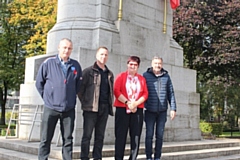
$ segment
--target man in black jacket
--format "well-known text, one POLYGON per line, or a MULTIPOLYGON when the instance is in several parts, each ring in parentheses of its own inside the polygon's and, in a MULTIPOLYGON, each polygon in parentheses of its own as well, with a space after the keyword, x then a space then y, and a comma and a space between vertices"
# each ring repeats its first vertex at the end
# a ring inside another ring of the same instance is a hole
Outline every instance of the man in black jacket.
POLYGON ((108 116, 109 115, 113 115, 113 111, 112 107, 113 101, 113 84, 114 78, 113 74, 106 65, 108 58, 108 49, 105 47, 99 47, 96 54, 96 62, 91 66, 83 70, 83 81, 78 96, 80 100, 82 105, 83 115, 83 132, 81 144, 81 154, 80 158, 83 160, 89 160, 89 156, 90 142, 92 135, 93 130, 95 130, 94 139, 94 144, 92 156, 94 160, 102 160, 102 152, 104 137, 108 116))

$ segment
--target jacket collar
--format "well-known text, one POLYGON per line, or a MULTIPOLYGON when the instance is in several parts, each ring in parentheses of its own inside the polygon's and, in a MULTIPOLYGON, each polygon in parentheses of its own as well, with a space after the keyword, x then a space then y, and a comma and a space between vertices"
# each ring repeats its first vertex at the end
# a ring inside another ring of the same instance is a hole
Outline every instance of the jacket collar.
MULTIPOLYGON (((164 76, 162 75, 169 73, 164 69, 162 68, 160 71, 160 76, 164 76)), ((147 72, 152 74, 155 75, 153 71, 153 68, 151 67, 147 69, 147 72)))
MULTIPOLYGON (((100 67, 97 65, 97 62, 95 62, 92 67, 93 69, 98 71, 100 67)), ((108 67, 105 65, 106 70, 109 71, 108 67)))

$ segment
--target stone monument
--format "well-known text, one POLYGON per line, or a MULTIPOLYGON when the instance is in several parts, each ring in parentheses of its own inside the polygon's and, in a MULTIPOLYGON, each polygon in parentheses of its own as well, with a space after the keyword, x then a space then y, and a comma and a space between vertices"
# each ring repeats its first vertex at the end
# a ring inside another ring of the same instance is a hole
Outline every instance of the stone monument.
MULTIPOLYGON (((35 77, 39 66, 46 57, 52 56, 58 53, 57 48, 59 42, 63 37, 70 38, 73 42, 74 48, 71 57, 79 61, 83 69, 84 68, 93 64, 95 60, 96 49, 100 46, 106 46, 109 50, 109 59, 107 65, 114 72, 115 76, 119 73, 126 70, 126 64, 127 58, 131 55, 135 55, 141 57, 141 62, 139 70, 141 74, 150 66, 152 57, 156 55, 162 57, 164 61, 164 67, 169 73, 172 79, 175 91, 177 104, 177 116, 173 122, 168 118, 165 131, 164 141, 175 141, 198 140, 201 138, 199 127, 200 111, 200 98, 196 91, 196 71, 188 69, 183 67, 183 50, 172 38, 172 11, 168 0, 96 0, 58 0, 57 24, 49 31, 47 41, 47 51, 46 55, 37 56, 26 59, 25 83, 21 85, 20 96, 20 103, 25 104, 44 104, 35 87, 35 77)), ((76 120, 74 134, 74 145, 80 145, 82 133, 82 112, 79 100, 76 109, 76 120)), ((105 138, 105 143, 110 144, 114 143, 114 117, 109 117, 105 138)), ((19 137, 23 139, 28 138, 30 125, 19 125, 20 130, 19 137)), ((36 123, 33 130, 32 139, 39 140, 40 131, 39 124, 36 123)), ((143 128, 142 137, 142 142, 144 142, 145 132, 143 128)), ((53 141, 59 140, 56 133, 53 141)), ((57 134, 60 131, 56 129, 57 134)))

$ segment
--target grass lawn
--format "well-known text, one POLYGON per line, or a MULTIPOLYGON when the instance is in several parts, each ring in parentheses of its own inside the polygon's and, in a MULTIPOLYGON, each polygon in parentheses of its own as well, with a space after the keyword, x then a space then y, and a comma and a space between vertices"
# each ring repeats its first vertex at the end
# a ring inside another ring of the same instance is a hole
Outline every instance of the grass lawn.
MULTIPOLYGON (((231 132, 223 132, 222 135, 218 136, 221 137, 231 137, 231 132)), ((232 131, 232 137, 240 137, 240 132, 238 132, 234 131, 233 133, 232 131)))

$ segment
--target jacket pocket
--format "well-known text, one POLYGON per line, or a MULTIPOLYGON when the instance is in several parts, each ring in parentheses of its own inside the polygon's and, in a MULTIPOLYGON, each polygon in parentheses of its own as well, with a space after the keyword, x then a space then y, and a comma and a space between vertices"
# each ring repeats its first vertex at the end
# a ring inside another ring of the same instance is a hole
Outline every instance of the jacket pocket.
POLYGON ((65 95, 66 97, 65 91, 63 87, 56 87, 52 89, 52 95, 51 93, 52 97, 52 101, 53 105, 60 106, 66 98, 65 95))

